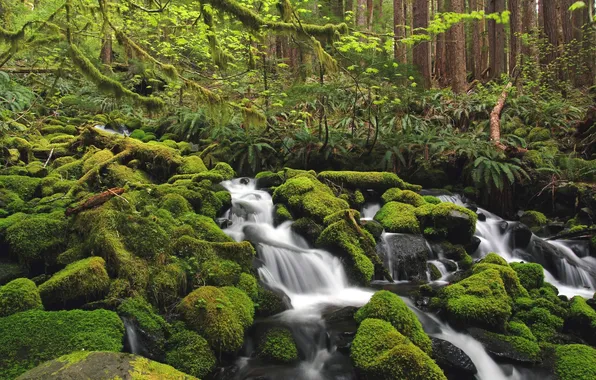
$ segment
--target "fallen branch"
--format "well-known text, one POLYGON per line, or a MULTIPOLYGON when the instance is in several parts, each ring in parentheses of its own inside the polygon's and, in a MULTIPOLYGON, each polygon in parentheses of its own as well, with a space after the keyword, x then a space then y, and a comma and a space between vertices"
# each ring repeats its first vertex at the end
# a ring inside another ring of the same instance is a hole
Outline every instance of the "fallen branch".
POLYGON ((46 168, 48 164, 52 157, 54 150, 54 148, 52 148, 48 157, 48 158, 45 163, 44 162, 43 168, 46 168))
POLYGON ((74 215, 86 210, 94 208, 99 206, 110 200, 112 198, 119 195, 125 192, 124 188, 112 188, 99 194, 93 196, 88 199, 78 206, 73 208, 67 208, 64 215, 69 216, 74 215))
POLYGON ((490 138, 498 149, 504 150, 507 149, 505 145, 501 143, 500 138, 501 123, 500 122, 500 116, 503 109, 509 93, 509 90, 513 87, 513 82, 509 82, 506 86, 501 94, 497 103, 493 109, 490 115, 490 138))

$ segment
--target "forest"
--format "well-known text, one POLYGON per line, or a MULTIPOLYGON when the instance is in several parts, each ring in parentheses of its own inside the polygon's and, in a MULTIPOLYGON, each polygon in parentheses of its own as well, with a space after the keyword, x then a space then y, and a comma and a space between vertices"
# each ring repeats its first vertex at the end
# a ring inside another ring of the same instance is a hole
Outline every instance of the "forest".
POLYGON ((591 0, 0 0, 0 379, 415 380, 587 380, 596 378, 596 6, 591 0))

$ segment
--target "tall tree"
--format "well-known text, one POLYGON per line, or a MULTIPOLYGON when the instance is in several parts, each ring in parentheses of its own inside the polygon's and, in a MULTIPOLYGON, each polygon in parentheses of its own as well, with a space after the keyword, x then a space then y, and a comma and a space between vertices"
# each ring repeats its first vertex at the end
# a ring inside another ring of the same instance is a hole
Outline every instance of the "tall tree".
MULTIPOLYGON (((465 37, 464 22, 460 21, 449 29, 446 36, 446 71, 448 82, 452 89, 456 93, 462 93, 466 91, 467 87, 467 83, 465 37)), ((455 13, 464 13, 465 9, 464 4, 464 0, 447 0, 448 10, 455 13)))
POLYGON ((374 6, 374 1, 372 0, 366 0, 366 9, 367 19, 366 23, 368 30, 372 29, 373 22, 374 6))
POLYGON ((393 0, 393 11, 394 37, 395 44, 394 47, 394 56, 395 60, 401 63, 407 63, 407 53, 406 46, 399 41, 405 37, 405 25, 404 0, 393 0))
MULTIPOLYGON (((482 64, 482 49, 483 35, 482 37, 483 29, 483 23, 477 20, 473 21, 472 40, 472 47, 473 71, 473 75, 474 79, 480 79, 481 74, 485 68, 482 64)), ((470 0, 470 11, 478 11, 482 9, 483 0, 470 0)))
MULTIPOLYGON (((424 41, 415 45, 413 49, 413 62, 422 75, 424 86, 426 87, 430 86, 431 79, 430 56, 430 45, 428 41, 424 41)), ((427 28, 429 19, 429 7, 428 0, 414 0, 413 5, 413 29, 416 30, 419 28, 427 28)), ((416 33, 421 33, 420 31, 416 31, 416 33)))
POLYGON ((367 0, 356 0, 356 25, 361 27, 365 27, 367 24, 367 0))
MULTIPOLYGON (((491 77, 497 78, 505 72, 506 55, 505 50, 505 38, 506 40, 504 25, 495 21, 496 20, 488 19, 488 29, 490 72, 491 77)), ((505 0, 487 0, 486 13, 500 13, 505 11, 505 0)))
POLYGON ((559 30, 561 26, 561 21, 559 18, 558 6, 557 2, 541 0, 542 10, 542 16, 544 20, 544 31, 550 46, 547 53, 544 58, 544 63, 547 64, 555 60, 558 56, 558 51, 560 43, 560 39, 559 30))
MULTIPOLYGON (((522 32, 525 34, 533 34, 537 26, 537 0, 522 0, 523 4, 523 11, 522 32)), ((523 53, 528 56, 535 56, 535 49, 533 44, 525 44, 522 48, 523 53)))
POLYGON ((508 0, 508 9, 510 13, 510 17, 509 60, 509 72, 511 76, 514 70, 517 65, 519 57, 521 53, 521 44, 520 35, 522 32, 522 8, 519 0, 508 0))
MULTIPOLYGON (((445 83, 445 69, 446 62, 445 37, 445 33, 437 34, 436 41, 436 49, 434 67, 434 73, 435 77, 439 84, 443 86, 445 83)), ((445 0, 437 0, 437 12, 445 12, 445 0)))

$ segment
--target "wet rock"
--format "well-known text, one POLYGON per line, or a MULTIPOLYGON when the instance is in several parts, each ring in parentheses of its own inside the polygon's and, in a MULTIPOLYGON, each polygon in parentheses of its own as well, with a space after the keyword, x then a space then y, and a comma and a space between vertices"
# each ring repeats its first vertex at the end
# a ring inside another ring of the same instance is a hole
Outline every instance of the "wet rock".
POLYGON ((525 225, 521 223, 518 223, 513 226, 511 231, 513 243, 513 247, 517 249, 526 249, 531 240, 533 234, 531 230, 525 225))
POLYGON ((447 259, 439 259, 441 260, 437 260, 442 263, 449 272, 452 272, 457 270, 457 265, 455 261, 447 259))
POLYGON ((579 212, 578 212, 576 216, 576 220, 580 225, 584 225, 589 226, 593 224, 594 219, 594 215, 593 211, 588 208, 581 208, 579 212))
POLYGON ((322 312, 322 317, 327 327, 331 340, 337 347, 338 351, 348 355, 354 337, 358 328, 358 324, 354 319, 354 315, 358 309, 358 308, 351 306, 340 308, 335 306, 331 306, 322 312))
POLYGON ((562 259, 564 259, 564 255, 554 246, 539 238, 532 238, 527 248, 526 254, 522 255, 522 258, 530 262, 534 262, 540 264, 552 274, 559 279, 559 264, 562 259))
POLYGON ((387 234, 383 243, 378 245, 377 249, 387 268, 392 268, 392 275, 394 280, 426 281, 426 263, 430 256, 431 252, 424 238, 418 235, 404 234, 387 234))
POLYGON ((437 338, 431 337, 433 353, 433 356, 436 362, 444 372, 448 379, 462 379, 460 380, 474 379, 474 375, 477 373, 477 369, 468 355, 466 355, 464 351, 447 341, 437 338))
POLYGON ((311 246, 314 246, 319 236, 323 231, 323 227, 316 223, 310 218, 298 218, 291 226, 292 231, 303 237, 311 246))
POLYGON ((250 179, 248 178, 241 178, 239 181, 241 184, 246 185, 250 183, 250 179))
POLYGON ((501 221, 499 224, 499 228, 501 233, 503 234, 504 233, 508 230, 509 226, 509 223, 506 221, 501 221))
POLYGON ((485 214, 480 212, 481 213, 477 213, 478 219, 478 221, 482 221, 483 222, 487 220, 485 219, 487 219, 485 214))
POLYGON ((536 342, 531 342, 520 337, 509 337, 502 335, 490 333, 488 331, 478 328, 469 328, 468 331, 470 335, 482 343, 489 354, 505 361, 523 364, 531 364, 536 363, 539 359, 539 355, 540 350, 536 342), (535 346, 535 351, 533 356, 532 353, 520 350, 518 347, 523 345, 515 345, 510 341, 505 339, 512 338, 527 343, 527 347, 535 346))
POLYGON ((472 236, 472 237, 469 243, 465 245, 465 249, 468 254, 472 254, 477 250, 481 243, 481 242, 480 238, 476 236, 472 236))

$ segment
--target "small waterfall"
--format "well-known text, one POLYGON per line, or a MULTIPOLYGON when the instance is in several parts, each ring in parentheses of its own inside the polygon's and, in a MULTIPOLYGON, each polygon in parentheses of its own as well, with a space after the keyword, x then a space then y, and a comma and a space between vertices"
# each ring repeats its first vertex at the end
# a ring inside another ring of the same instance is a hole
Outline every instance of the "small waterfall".
POLYGON ((381 208, 380 203, 375 203, 369 202, 364 205, 364 206, 361 213, 361 219, 364 220, 372 220, 376 214, 380 209, 381 208))
MULTIPOLYGON (((596 288, 596 282, 593 275, 596 271, 596 264, 588 257, 583 258, 578 257, 571 247, 571 242, 552 240, 548 241, 532 235, 531 239, 539 239, 551 246, 555 249, 560 257, 556 265, 558 277, 549 272, 545 267, 545 279, 559 289, 560 294, 570 296, 579 295, 591 298, 596 288)), ((498 216, 478 207, 478 212, 486 216, 486 221, 477 221, 475 235, 482 241, 473 256, 481 258, 490 252, 495 252, 509 262, 534 259, 530 252, 521 252, 513 247, 512 228, 519 223, 504 220, 498 216)), ((451 202, 465 207, 466 203, 460 195, 441 195, 437 197, 445 202, 451 202)))
POLYGON ((449 274, 449 272, 443 262, 442 262, 438 260, 431 260, 427 262, 434 265, 438 269, 441 274, 441 278, 435 281, 444 281, 444 280, 449 274))
POLYGON ((125 337, 126 345, 131 354, 140 354, 140 345, 136 329, 133 323, 127 318, 121 317, 125 328, 125 337))

